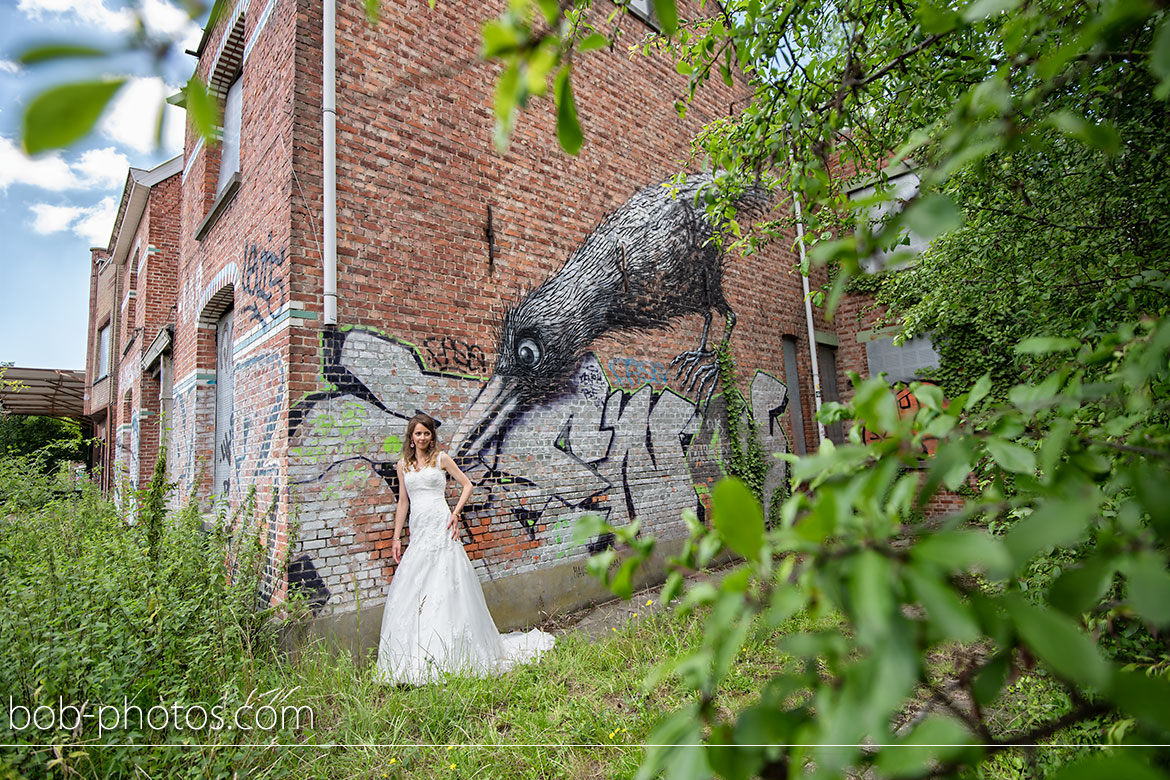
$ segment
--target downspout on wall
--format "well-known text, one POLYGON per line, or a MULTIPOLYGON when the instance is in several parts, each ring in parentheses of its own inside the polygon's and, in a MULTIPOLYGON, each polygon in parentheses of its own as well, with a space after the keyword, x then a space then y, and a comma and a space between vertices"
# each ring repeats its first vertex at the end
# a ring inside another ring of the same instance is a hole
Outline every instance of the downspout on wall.
POLYGON ((322 109, 323 131, 323 181, 324 195, 323 212, 324 237, 323 280, 323 324, 336 325, 337 318, 336 192, 336 97, 335 92, 336 70, 335 54, 336 0, 323 0, 323 105, 322 109))
POLYGON ((806 255, 801 205, 796 192, 792 191, 801 268, 802 287, 806 318, 807 334, 811 360, 815 410, 814 414, 817 420, 818 446, 823 443, 826 437, 825 427, 819 418, 822 402, 822 391, 819 373, 819 365, 809 282, 809 269, 806 255))

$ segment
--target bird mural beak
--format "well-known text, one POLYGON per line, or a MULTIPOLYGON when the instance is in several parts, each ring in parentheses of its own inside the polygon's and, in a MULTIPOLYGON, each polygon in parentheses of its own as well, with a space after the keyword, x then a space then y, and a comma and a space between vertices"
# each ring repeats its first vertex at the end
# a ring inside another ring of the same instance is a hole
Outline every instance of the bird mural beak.
POLYGON ((470 408, 465 413, 463 419, 453 438, 452 449, 457 459, 465 459, 476 455, 502 433, 520 405, 519 381, 512 377, 496 375, 485 385, 470 408))

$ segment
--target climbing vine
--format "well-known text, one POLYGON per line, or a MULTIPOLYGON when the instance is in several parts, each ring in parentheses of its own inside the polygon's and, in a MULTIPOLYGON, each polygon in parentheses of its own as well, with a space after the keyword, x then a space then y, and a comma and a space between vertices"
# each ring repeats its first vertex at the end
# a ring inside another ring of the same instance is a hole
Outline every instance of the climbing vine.
POLYGON ((723 390, 727 416, 729 458, 727 462, 729 475, 737 477, 747 485, 758 501, 764 502, 764 485, 771 464, 760 439, 758 427, 752 415, 746 399, 738 387, 736 367, 728 344, 724 342, 718 348, 716 354, 719 377, 723 390))

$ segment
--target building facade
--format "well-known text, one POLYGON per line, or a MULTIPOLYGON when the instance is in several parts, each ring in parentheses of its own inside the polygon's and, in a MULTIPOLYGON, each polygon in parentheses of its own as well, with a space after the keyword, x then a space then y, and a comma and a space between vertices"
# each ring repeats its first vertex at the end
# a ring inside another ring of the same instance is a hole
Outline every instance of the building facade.
MULTIPOLYGON (((145 485, 160 435, 168 441, 168 468, 179 495, 262 535, 269 555, 262 599, 279 602, 291 588, 306 594, 323 623, 358 642, 375 642, 383 592, 396 567, 389 553, 404 422, 420 409, 440 420, 439 435, 477 486, 459 530, 502 629, 602 597, 584 562, 607 538, 573 544, 574 519, 592 511, 619 525, 636 518, 662 542, 644 577, 661 575, 664 556, 682 545, 684 509, 706 517, 711 485, 727 470, 727 390, 715 383, 713 348, 728 337, 746 407, 767 452, 808 451, 817 447, 807 309, 790 241, 749 257, 725 255, 707 240, 712 230, 686 191, 675 200, 659 185, 685 166, 702 183, 701 163, 687 160, 692 136, 743 94, 735 88, 711 87, 682 120, 673 105, 688 84, 666 56, 632 56, 624 44, 577 60, 573 82, 587 145, 569 158, 557 147, 552 101, 532 100, 504 154, 493 145, 493 93, 499 67, 478 58, 481 24, 505 6, 494 0, 469 13, 457 3, 386 3, 375 27, 359 2, 338 3, 336 25, 336 215, 326 214, 322 4, 305 0, 235 0, 204 35, 196 66, 224 110, 221 141, 206 143, 191 132, 175 171, 151 186, 150 199, 170 207, 174 234, 149 233, 162 218, 120 223, 108 251, 95 251, 91 325, 91 409, 106 420, 113 461, 145 485), (125 293, 155 270, 162 291, 164 258, 174 260, 170 302, 125 293), (336 322, 326 304, 328 233, 336 219, 336 322), (124 370, 102 374, 102 323, 112 326, 124 370), (117 266, 120 248, 130 257, 145 248, 146 264, 117 266)), ((826 399, 845 392, 835 357, 843 337, 816 315, 813 323, 826 399)), ((619 22, 628 44, 653 31, 652 20, 631 12, 619 22)), ((766 479, 766 499, 784 487, 784 465, 777 460, 766 479)), ((683 2, 684 15, 702 13, 697 2, 683 2)))
POLYGON ((94 422, 94 461, 102 487, 132 502, 137 491, 149 482, 165 427, 164 387, 156 365, 143 362, 160 331, 166 332, 173 322, 178 258, 178 220, 180 157, 148 170, 130 168, 108 247, 91 249, 90 324, 87 353, 85 413, 94 422))

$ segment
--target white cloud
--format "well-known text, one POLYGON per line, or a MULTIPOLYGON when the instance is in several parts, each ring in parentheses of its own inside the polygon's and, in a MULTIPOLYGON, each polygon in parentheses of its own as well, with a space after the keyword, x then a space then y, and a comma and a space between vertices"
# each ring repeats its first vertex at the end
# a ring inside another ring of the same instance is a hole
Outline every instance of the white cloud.
POLYGON ((64 206, 40 203, 29 206, 34 215, 32 227, 37 234, 46 235, 69 230, 78 236, 88 241, 90 245, 104 245, 108 244, 117 212, 118 202, 113 196, 108 196, 92 207, 64 206))
POLYGON ((10 60, 0 59, 0 73, 15 74, 21 69, 18 64, 10 60))
POLYGON ((130 30, 133 23, 133 15, 124 7, 113 11, 105 6, 104 0, 20 0, 17 8, 29 18, 40 22, 48 14, 67 18, 71 21, 88 26, 95 26, 105 31, 122 32, 130 30))
POLYGON ((80 216, 84 210, 82 207, 68 206, 60 206, 48 204, 35 204, 29 207, 35 217, 31 227, 37 234, 45 235, 66 230, 72 222, 80 216))
POLYGON ((161 146, 166 153, 177 154, 183 147, 185 120, 183 109, 164 103, 166 97, 179 91, 179 87, 168 86, 158 77, 132 79, 120 89, 98 125, 99 132, 115 142, 126 145, 141 153, 155 150, 155 137, 160 108, 165 111, 165 121, 161 146))
POLYGON ((28 158, 12 139, 0 137, 0 192, 5 192, 11 184, 22 184, 50 191, 110 189, 124 184, 129 164, 128 158, 111 147, 86 151, 74 162, 67 162, 59 151, 37 158, 28 158))
POLYGON ((94 188, 101 189, 113 188, 124 184, 129 166, 129 161, 125 155, 117 151, 112 147, 107 147, 102 149, 90 150, 83 153, 79 162, 73 165, 73 170, 77 173, 94 188))
POLYGON ((74 234, 86 239, 91 246, 108 244, 117 214, 118 202, 114 197, 107 196, 97 205, 85 211, 84 216, 72 225, 74 234))
MULTIPOLYGON (((127 8, 118 6, 117 0, 113 1, 114 8, 107 7, 105 0, 20 0, 18 7, 29 19, 40 21, 50 14, 62 21, 98 28, 104 31, 119 33, 128 32, 135 26, 134 12, 127 8)), ((186 46, 196 45, 201 32, 198 23, 192 21, 186 11, 167 0, 142 0, 139 11, 142 22, 148 32, 173 39, 186 46), (191 44, 192 37, 196 44, 191 44)))
POLYGON ((28 158, 14 142, 7 138, 0 137, 0 191, 4 191, 12 184, 25 184, 53 191, 62 191, 76 186, 77 178, 68 165, 61 157, 58 152, 35 159, 28 158))

